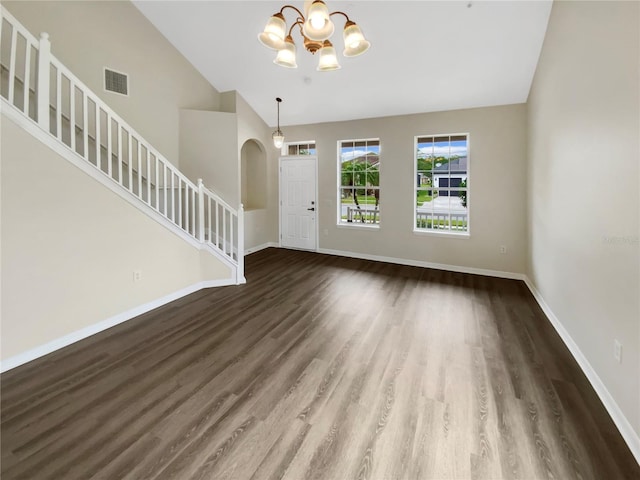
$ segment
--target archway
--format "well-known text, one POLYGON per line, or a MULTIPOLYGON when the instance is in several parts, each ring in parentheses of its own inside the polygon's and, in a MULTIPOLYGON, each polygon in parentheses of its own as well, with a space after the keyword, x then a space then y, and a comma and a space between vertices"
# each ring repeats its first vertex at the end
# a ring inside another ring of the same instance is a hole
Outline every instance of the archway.
POLYGON ((266 152, 262 144, 258 140, 252 139, 248 139, 243 145, 241 149, 241 200, 246 210, 263 209, 267 207, 267 165, 266 152))

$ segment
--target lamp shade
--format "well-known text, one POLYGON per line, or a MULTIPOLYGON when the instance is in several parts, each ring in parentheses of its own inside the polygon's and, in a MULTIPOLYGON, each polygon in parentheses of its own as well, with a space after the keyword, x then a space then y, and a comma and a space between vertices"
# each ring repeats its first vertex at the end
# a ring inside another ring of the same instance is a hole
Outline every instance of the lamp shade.
POLYGON ((277 13, 271 16, 262 33, 259 34, 258 39, 263 45, 271 49, 280 50, 285 47, 285 41, 286 23, 284 17, 281 13, 277 13))
POLYGON ((325 3, 321 0, 315 0, 309 8, 307 18, 303 26, 303 32, 306 37, 315 41, 323 41, 329 38, 334 33, 335 27, 332 21, 331 22, 329 11, 325 3))
POLYGON ((282 148, 282 147, 284 143, 284 135, 279 129, 274 132, 273 131, 272 137, 274 145, 277 148, 282 148))
POLYGON ((341 68, 337 61, 337 57, 335 49, 329 41, 325 39, 323 46, 320 50, 320 56, 317 71, 331 71, 336 70, 341 68))
POLYGON ((345 48, 342 54, 346 57, 351 57, 359 55, 367 51, 371 45, 365 38, 359 26, 351 21, 347 21, 343 33, 345 48))
POLYGON ((297 68, 296 57, 296 47, 290 34, 285 39, 285 47, 279 50, 274 63, 281 66, 289 68, 297 68))

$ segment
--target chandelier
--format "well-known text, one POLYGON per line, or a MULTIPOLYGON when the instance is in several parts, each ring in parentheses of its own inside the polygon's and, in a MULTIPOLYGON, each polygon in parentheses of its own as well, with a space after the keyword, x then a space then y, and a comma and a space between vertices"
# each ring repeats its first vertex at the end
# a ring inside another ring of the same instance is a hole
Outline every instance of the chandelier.
POLYGON ((312 54, 319 53, 318 71, 328 71, 340 69, 335 49, 329 39, 336 30, 330 16, 341 15, 346 19, 343 34, 345 48, 342 54, 346 57, 354 57, 367 51, 371 45, 365 38, 359 26, 348 18, 346 13, 340 11, 330 12, 324 1, 320 0, 306 0, 304 8, 306 16, 297 8, 291 5, 284 5, 279 12, 271 16, 266 25, 263 32, 258 36, 259 41, 265 46, 278 52, 274 63, 287 68, 297 68, 296 57, 296 47, 292 35, 294 28, 298 25, 305 49, 312 54), (284 15, 285 9, 292 9, 297 13, 297 17, 288 30, 284 15))

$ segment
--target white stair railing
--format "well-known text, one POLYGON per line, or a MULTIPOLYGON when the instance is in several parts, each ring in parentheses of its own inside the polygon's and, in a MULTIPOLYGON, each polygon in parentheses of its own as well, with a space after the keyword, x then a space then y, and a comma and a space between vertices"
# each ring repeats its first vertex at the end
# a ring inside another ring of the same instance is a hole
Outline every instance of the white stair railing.
POLYGON ((0 37, 1 95, 11 104, 99 171, 196 240, 219 252, 236 268, 238 282, 243 280, 243 231, 242 204, 238 210, 232 208, 217 195, 206 188, 199 179, 198 186, 192 182, 156 150, 53 55, 48 35, 42 32, 39 41, 19 23, 5 8, 1 7, 0 37))
MULTIPOLYGON (((237 261, 244 251, 238 249, 238 245, 244 245, 243 218, 243 205, 237 211, 231 207, 219 196, 205 187, 201 179, 198 179, 199 194, 198 198, 201 203, 198 209, 201 217, 198 223, 200 228, 198 233, 200 241, 219 249, 225 254, 237 261)), ((239 261, 238 272, 238 277, 243 279, 243 263, 239 261)))

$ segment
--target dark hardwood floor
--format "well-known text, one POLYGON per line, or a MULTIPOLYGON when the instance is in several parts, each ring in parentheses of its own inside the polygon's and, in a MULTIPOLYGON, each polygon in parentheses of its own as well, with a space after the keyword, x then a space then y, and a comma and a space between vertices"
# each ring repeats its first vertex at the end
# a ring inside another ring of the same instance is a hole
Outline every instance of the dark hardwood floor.
POLYGON ((1 375, 1 479, 314 479, 640 479, 640 469, 588 382, 522 282, 277 249, 269 249, 246 257, 247 285, 201 291, 7 373, 1 375))

